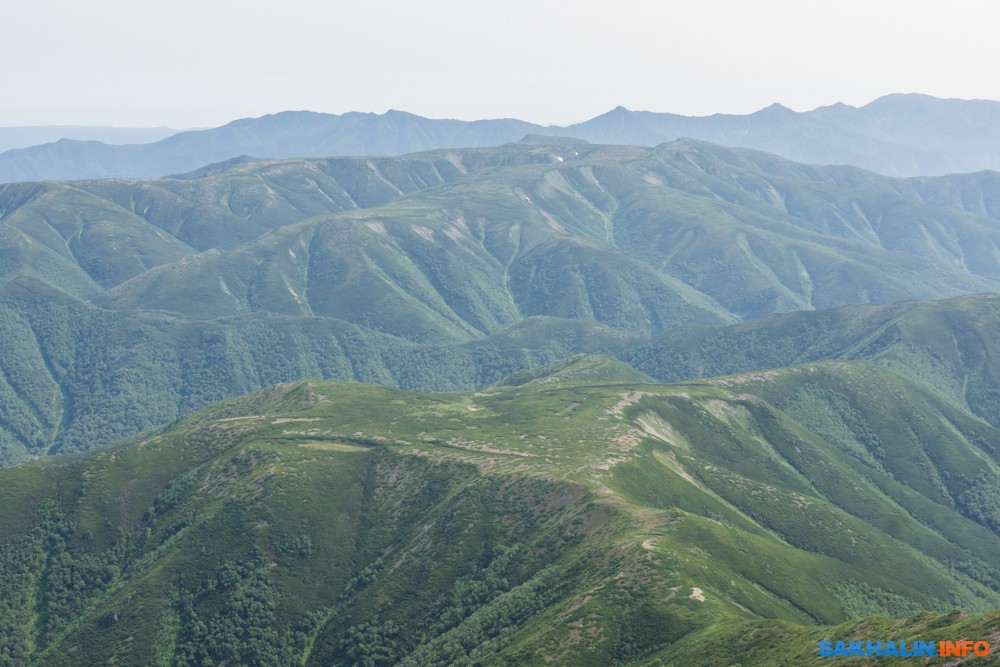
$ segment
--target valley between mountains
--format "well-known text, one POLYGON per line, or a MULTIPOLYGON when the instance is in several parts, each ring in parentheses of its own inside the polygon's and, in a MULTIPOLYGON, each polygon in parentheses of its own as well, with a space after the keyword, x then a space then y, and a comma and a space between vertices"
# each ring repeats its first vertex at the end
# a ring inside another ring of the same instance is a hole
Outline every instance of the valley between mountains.
MULTIPOLYGON (((210 402, 301 377, 362 380, 424 391, 475 388, 527 367, 581 352, 612 354, 661 380, 697 377, 704 369, 662 362, 661 345, 677 355, 687 327, 710 326, 735 337, 773 314, 802 311, 796 322, 813 331, 810 312, 861 303, 944 298, 1000 290, 996 195, 1000 177, 993 173, 897 180, 846 167, 809 167, 759 153, 684 141, 651 149, 536 142, 381 159, 237 161, 168 180, 14 184, 0 187, 0 327, 11 344, 0 353, 0 455, 8 462, 39 454, 80 451, 168 421, 210 402)), ((841 348, 831 339, 827 349, 796 357, 756 359, 783 346, 741 351, 738 360, 708 359, 712 374, 839 356, 879 357, 884 351, 841 348)), ((904 364, 915 373, 947 373, 952 383, 989 372, 953 351, 946 363, 915 345, 904 364)), ((814 321, 860 317, 860 327, 907 306, 860 307, 814 321)), ((948 389, 954 397, 988 412, 988 385, 948 389)), ((853 343, 869 334, 851 326, 843 332, 853 343)), ((947 317, 940 326, 966 337, 947 317)), ((996 326, 977 313, 976 327, 996 326)))
POLYGON ((833 638, 990 640, 1000 631, 1000 173, 894 179, 852 167, 808 166, 760 152, 685 139, 645 149, 530 136, 498 147, 430 151, 389 158, 234 159, 170 178, 14 183, 0 186, 0 491, 0 665, 749 665, 876 664, 817 657, 817 641, 833 638))

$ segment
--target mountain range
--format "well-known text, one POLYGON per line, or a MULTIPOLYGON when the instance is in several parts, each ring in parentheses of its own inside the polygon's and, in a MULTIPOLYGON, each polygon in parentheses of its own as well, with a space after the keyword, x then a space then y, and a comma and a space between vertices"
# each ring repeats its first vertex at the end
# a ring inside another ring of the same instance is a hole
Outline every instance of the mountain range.
POLYGON ((657 379, 676 380, 830 358, 862 358, 895 365, 910 378, 935 384, 956 404, 996 423, 991 347, 975 337, 992 335, 995 324, 990 297, 970 300, 963 294, 1000 291, 996 196, 1000 176, 992 173, 898 180, 853 168, 806 166, 761 153, 684 140, 653 149, 529 141, 495 148, 434 152, 382 159, 236 160, 178 178, 152 181, 109 180, 5 185, 0 190, 0 325, 9 344, 0 355, 0 451, 6 463, 38 454, 81 451, 165 422, 210 402, 302 377, 361 380, 426 391, 472 389, 522 369, 580 352, 616 355, 657 379), (953 297, 925 308, 850 304, 953 297), (934 318, 939 337, 929 341, 908 318, 934 318), (892 321, 900 327, 897 341, 877 336, 892 321))
MULTIPOLYGON (((283 114, 133 147, 58 142, 76 164, 155 166, 168 176, 0 184, 0 636, 0 667, 67 665, 740 665, 881 664, 881 658, 821 658, 819 641, 998 640, 1000 631, 1000 172, 892 177, 854 166, 815 166, 755 150, 663 135, 697 125, 720 141, 767 141, 810 162, 836 147, 926 175, 960 155, 989 156, 989 132, 970 139, 995 105, 894 95, 857 110, 838 106, 801 114, 775 107, 747 116, 694 119, 619 110, 577 126, 574 138, 516 121, 440 122, 402 114, 283 114), (280 156, 310 146, 331 154, 342 145, 361 157, 280 156), (598 144, 616 132, 632 145, 598 144)), ((989 664, 941 656, 900 660, 900 664, 989 664)))
POLYGON ((105 178, 110 177, 154 178, 191 171, 202 166, 246 155, 261 157, 392 156, 433 149, 495 146, 522 139, 529 134, 574 137, 595 143, 652 146, 686 137, 729 146, 757 149, 809 164, 849 164, 893 176, 929 176, 1000 168, 1000 101, 940 99, 918 94, 891 94, 860 107, 837 104, 799 113, 777 104, 747 115, 718 114, 701 117, 628 110, 620 107, 588 121, 566 126, 543 126, 514 119, 467 121, 429 119, 394 109, 382 114, 352 112, 339 115, 294 111, 235 121, 218 128, 181 132, 151 143, 120 145, 71 138, 0 153, 0 182, 105 178))

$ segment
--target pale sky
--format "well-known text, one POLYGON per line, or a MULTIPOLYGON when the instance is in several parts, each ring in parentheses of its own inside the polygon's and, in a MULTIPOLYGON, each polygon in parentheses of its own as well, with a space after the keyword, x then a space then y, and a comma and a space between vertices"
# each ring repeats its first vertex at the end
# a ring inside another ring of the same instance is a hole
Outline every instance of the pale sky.
POLYGON ((1000 1, 952 0, 948 3, 895 0, 616 0, 607 2, 548 0, 375 0, 342 2, 291 0, 269 3, 237 0, 7 0, 2 15, 0 46, 0 126, 51 124, 202 127, 294 108, 328 112, 404 110, 430 117, 463 119, 513 117, 535 122, 563 124, 583 120, 620 105, 636 109, 697 115, 751 112, 777 101, 799 111, 838 101, 858 106, 891 92, 919 92, 942 97, 1000 99, 1000 38, 1000 1))

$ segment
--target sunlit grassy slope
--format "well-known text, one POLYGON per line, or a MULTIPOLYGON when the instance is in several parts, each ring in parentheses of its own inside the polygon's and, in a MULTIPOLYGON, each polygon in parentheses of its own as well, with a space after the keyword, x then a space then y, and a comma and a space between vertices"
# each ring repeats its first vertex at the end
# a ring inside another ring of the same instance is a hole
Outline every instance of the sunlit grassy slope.
POLYGON ((995 509, 1000 432, 900 376, 866 363, 830 362, 673 385, 655 384, 609 358, 582 357, 470 393, 417 394, 371 385, 309 381, 280 385, 206 408, 155 433, 72 462, 25 465, 0 470, 0 574, 7 593, 0 600, 0 664, 305 664, 807 664, 816 660, 816 640, 857 634, 873 638, 981 638, 1000 629, 998 618, 946 615, 953 608, 975 615, 1000 607, 1000 524, 995 509))

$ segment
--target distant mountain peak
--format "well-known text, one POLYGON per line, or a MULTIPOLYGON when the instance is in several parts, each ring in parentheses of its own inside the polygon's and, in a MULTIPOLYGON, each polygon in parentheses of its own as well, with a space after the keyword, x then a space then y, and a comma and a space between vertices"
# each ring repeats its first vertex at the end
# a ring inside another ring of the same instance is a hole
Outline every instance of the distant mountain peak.
POLYGON ((511 118, 474 120, 431 119, 394 108, 383 113, 355 112, 333 114, 291 109, 260 117, 235 120, 221 127, 181 132, 155 142, 119 145, 71 140, 36 145, 0 154, 0 183, 33 180, 73 180, 114 177, 146 178, 187 172, 243 154, 270 158, 397 155, 428 150, 494 146, 515 142, 529 134, 571 136, 596 144, 655 146, 687 135, 713 144, 764 151, 803 163, 851 165, 892 176, 929 176, 1000 168, 1000 102, 937 98, 917 93, 892 93, 859 108, 840 103, 800 113, 777 102, 750 114, 720 114, 697 116, 631 110, 621 104, 593 119, 563 127, 543 126, 511 118))
POLYGON ((631 116, 637 113, 623 106, 620 105, 600 115, 591 120, 614 118, 623 118, 631 116))
POLYGON ((796 114, 795 111, 777 102, 775 102, 757 112, 759 114, 796 114))
POLYGON ((521 140, 513 143, 526 144, 562 144, 589 145, 589 142, 578 138, 563 136, 532 133, 525 135, 521 140))
POLYGON ((828 110, 845 111, 856 111, 858 108, 839 101, 832 104, 818 107, 814 111, 828 110))

